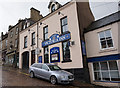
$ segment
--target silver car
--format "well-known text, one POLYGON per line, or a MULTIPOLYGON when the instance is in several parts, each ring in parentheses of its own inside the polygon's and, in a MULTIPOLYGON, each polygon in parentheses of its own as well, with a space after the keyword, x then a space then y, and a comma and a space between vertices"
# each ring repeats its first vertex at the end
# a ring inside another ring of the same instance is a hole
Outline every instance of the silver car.
POLYGON ((34 64, 30 66, 29 70, 30 76, 31 78, 36 77, 38 77, 48 80, 53 84, 60 83, 64 84, 68 84, 74 80, 74 77, 72 73, 62 70, 61 69, 61 68, 56 65, 50 64, 35 63, 34 64))

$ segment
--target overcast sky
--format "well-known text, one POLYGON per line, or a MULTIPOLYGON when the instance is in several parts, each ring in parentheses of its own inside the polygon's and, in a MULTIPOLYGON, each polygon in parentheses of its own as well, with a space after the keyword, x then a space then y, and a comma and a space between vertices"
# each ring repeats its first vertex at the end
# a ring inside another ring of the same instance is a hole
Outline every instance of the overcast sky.
MULTIPOLYGON (((48 7, 47 9, 50 0, 2 0, 4 1, 0 1, 0 35, 2 31, 3 33, 4 31, 4 33, 8 31, 8 26, 11 25, 15 25, 21 17, 21 19, 22 19, 31 17, 30 16, 30 8, 33 7, 39 10, 42 15, 44 16, 48 14, 49 12, 48 7)), ((108 15, 117 11, 118 11, 118 1, 120 1, 120 0, 99 0, 99 2, 96 0, 90 0, 90 6, 93 13, 93 16, 94 14, 96 20, 108 15)), ((71 0, 56 0, 59 2, 63 5, 64 4, 69 1, 71 0)))

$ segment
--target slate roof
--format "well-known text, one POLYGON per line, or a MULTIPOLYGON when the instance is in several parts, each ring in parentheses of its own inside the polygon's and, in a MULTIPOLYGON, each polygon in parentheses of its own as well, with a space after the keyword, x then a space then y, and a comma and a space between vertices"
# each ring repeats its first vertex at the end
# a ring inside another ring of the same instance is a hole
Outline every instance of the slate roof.
POLYGON ((87 29, 85 29, 84 33, 95 30, 99 28, 103 27, 110 24, 120 21, 120 11, 117 12, 103 18, 93 22, 89 25, 87 29))

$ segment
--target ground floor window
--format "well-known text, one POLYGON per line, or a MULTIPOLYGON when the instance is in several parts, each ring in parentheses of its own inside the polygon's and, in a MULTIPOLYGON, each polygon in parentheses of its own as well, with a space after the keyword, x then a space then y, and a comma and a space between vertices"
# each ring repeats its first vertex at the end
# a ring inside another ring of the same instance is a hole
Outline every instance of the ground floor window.
POLYGON ((31 66, 34 62, 35 64, 35 50, 31 51, 31 66))
POLYGON ((49 51, 48 47, 45 47, 44 50, 44 63, 49 63, 49 51))
POLYGON ((71 61, 70 58, 70 43, 71 42, 67 41, 62 43, 62 46, 63 50, 62 48, 63 52, 63 61, 68 62, 66 61, 71 61))
POLYGON ((107 61, 103 62, 97 62, 93 63, 94 77, 95 80, 106 81, 120 81, 120 77, 118 67, 117 61, 107 61))

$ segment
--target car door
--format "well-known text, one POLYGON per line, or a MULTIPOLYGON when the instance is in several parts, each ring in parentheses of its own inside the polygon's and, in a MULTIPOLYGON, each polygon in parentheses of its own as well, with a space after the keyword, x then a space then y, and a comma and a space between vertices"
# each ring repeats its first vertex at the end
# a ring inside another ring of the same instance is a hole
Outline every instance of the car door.
POLYGON ((41 68, 42 64, 36 64, 34 72, 35 72, 35 75, 41 77, 41 68))
POLYGON ((42 77, 49 80, 50 74, 51 74, 47 65, 43 64, 42 66, 41 73, 42 77))

